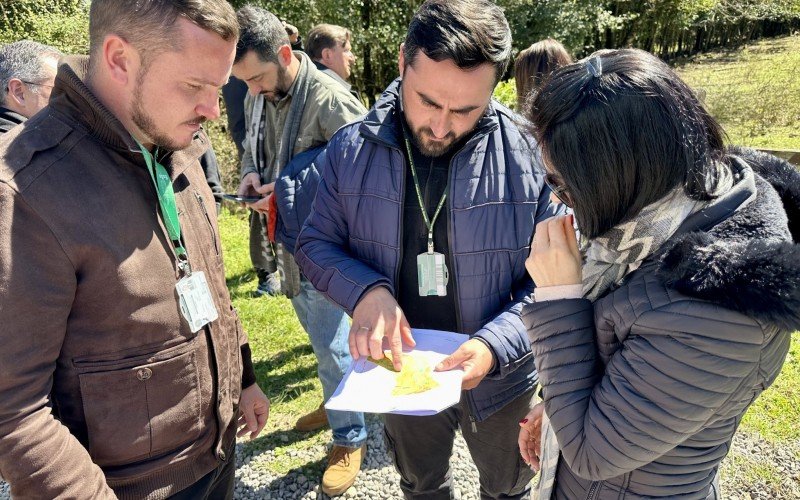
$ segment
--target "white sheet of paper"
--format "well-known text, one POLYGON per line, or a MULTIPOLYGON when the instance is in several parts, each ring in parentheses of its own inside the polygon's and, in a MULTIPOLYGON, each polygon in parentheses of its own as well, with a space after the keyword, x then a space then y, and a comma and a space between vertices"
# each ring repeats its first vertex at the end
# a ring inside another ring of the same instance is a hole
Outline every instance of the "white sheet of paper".
MULTIPOLYGON (((460 398, 463 370, 459 369, 442 372, 433 372, 433 378, 440 384, 436 388, 417 394, 398 396, 393 396, 392 391, 395 386, 396 374, 376 365, 362 357, 353 363, 334 394, 324 406, 330 410, 356 411, 370 413, 391 413, 409 415, 433 415, 457 403, 460 398)), ((470 338, 465 334, 432 330, 412 329, 412 334, 416 342, 413 352, 428 358, 431 368, 452 353, 463 343, 470 338)))

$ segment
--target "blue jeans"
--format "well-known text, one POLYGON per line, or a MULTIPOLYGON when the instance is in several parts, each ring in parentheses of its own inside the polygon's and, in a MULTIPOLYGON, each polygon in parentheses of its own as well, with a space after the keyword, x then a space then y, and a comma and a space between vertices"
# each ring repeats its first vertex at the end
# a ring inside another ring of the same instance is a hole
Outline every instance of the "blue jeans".
MULTIPOLYGON (((346 314, 317 291, 310 282, 303 278, 300 285, 300 293, 291 299, 294 308, 301 324, 309 336, 311 345, 318 361, 318 375, 322 385, 325 402, 332 396, 352 362, 348 344, 350 325, 346 314)), ((333 433, 333 443, 337 445, 356 448, 361 446, 366 441, 367 435, 363 413, 326 410, 329 423, 333 433)))

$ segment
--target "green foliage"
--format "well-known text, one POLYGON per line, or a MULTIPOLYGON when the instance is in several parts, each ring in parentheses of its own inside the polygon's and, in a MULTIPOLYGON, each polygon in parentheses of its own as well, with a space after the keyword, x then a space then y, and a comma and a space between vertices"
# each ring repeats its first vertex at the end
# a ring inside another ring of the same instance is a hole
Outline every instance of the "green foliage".
MULTIPOLYGON (((506 13, 512 32, 516 52, 543 38, 552 37, 562 42, 575 55, 580 57, 600 48, 639 47, 667 58, 707 50, 719 46, 738 45, 754 38, 788 33, 792 28, 800 27, 800 0, 610 0, 599 2, 595 0, 496 0, 506 13)), ((413 13, 423 0, 356 0, 348 3, 335 0, 288 0, 281 2, 257 0, 252 2, 269 9, 281 18, 295 25, 305 34, 318 22, 328 22, 348 27, 353 33, 353 47, 358 60, 353 75, 354 84, 370 102, 398 75, 397 54, 413 13)), ((232 0, 232 4, 238 8, 249 0, 232 0)))
POLYGON ((494 91, 493 97, 500 102, 511 109, 516 110, 516 100, 517 100, 515 80, 513 78, 509 80, 501 82, 497 85, 494 91))
MULTIPOLYGON (((719 46, 736 45, 761 36, 773 36, 800 27, 800 0, 608 0, 601 2, 593 0, 496 0, 506 13, 513 35, 516 52, 545 37, 557 38, 578 57, 597 49, 630 46, 642 48, 666 57, 695 53, 719 46)), ((236 9, 246 3, 261 5, 306 33, 318 22, 328 22, 348 27, 353 33, 353 46, 357 59, 352 78, 354 84, 371 103, 398 74, 397 56, 410 19, 423 0, 356 0, 349 2, 334 0, 287 0, 280 2, 265 0, 230 0, 236 9)), ((88 0, 0 0, 0 43, 29 38, 53 45, 69 53, 86 53, 88 45, 88 0)), ((501 98, 512 104, 513 100, 501 93, 501 98)))
POLYGON ((79 54, 84 54, 88 52, 88 3, 83 0, 52 0, 48 2, 44 2, 33 0, 0 0, 2 11, 0 15, 0 43, 6 43, 24 39, 30 39, 53 46, 66 53, 79 54))

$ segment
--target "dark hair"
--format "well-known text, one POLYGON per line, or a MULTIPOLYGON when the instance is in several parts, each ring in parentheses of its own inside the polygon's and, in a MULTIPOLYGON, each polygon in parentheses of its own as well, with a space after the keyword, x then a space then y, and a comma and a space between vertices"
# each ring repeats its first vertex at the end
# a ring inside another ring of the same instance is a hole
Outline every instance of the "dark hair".
POLYGON ((278 50, 284 45, 290 45, 289 37, 281 21, 272 13, 262 8, 251 5, 248 5, 239 9, 236 14, 240 25, 240 37, 236 48, 235 63, 239 62, 248 51, 254 51, 261 61, 278 63, 278 50))
POLYGON ((344 47, 347 42, 351 40, 351 32, 347 29, 338 25, 326 24, 318 24, 308 33, 306 45, 306 52, 312 60, 318 60, 322 58, 322 53, 324 49, 329 49, 338 46, 344 47))
POLYGON ((15 78, 33 86, 32 92, 38 92, 36 86, 52 76, 50 72, 46 67, 48 57, 57 60, 63 55, 60 51, 53 47, 29 40, 20 40, 0 47, 0 105, 5 105, 10 80, 15 78))
POLYGON ((514 67, 517 96, 517 109, 521 110, 527 97, 532 90, 538 90, 544 81, 555 69, 573 62, 572 57, 561 43, 549 38, 533 44, 519 53, 514 63, 514 67))
POLYGON ((452 60, 459 68, 466 69, 473 68, 485 63, 494 64, 496 71, 496 82, 500 79, 508 67, 511 51, 511 31, 502 10, 492 2, 487 0, 427 0, 413 16, 405 41, 404 50, 405 66, 413 65, 417 52, 421 49, 427 56, 435 61, 452 60))
POLYGON ((526 113, 541 146, 545 165, 560 175, 574 206, 577 223, 584 235, 593 238, 637 214, 646 206, 664 197, 672 189, 682 185, 688 196, 701 200, 710 199, 719 181, 719 162, 724 159, 723 130, 703 107, 693 92, 667 64, 649 53, 634 49, 602 51, 574 64, 556 70, 531 102, 526 113))
POLYGON ((182 50, 181 42, 176 26, 177 18, 184 18, 204 29, 216 33, 226 41, 236 39, 239 34, 238 24, 233 8, 225 0, 92 0, 90 10, 89 34, 90 38, 90 54, 95 54, 102 46, 105 37, 109 34, 115 34, 123 38, 141 53, 144 67, 157 54, 166 50, 182 50))

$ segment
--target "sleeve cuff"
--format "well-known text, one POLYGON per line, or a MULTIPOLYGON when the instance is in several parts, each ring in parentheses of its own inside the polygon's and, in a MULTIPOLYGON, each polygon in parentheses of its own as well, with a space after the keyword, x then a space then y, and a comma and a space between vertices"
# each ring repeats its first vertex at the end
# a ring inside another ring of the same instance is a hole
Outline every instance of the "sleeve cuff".
POLYGON ((258 172, 254 166, 249 166, 247 167, 243 166, 240 175, 240 180, 244 179, 245 176, 252 173, 258 173, 258 172))
POLYGON ((534 298, 535 302, 544 302, 563 299, 578 299, 583 297, 583 288, 582 284, 574 284, 572 285, 562 285, 543 287, 537 287, 534 291, 534 298))
POLYGON ((492 355, 492 365, 490 369, 487 373, 487 376, 496 376, 499 372, 499 368, 497 360, 497 356, 491 346, 487 340, 483 338, 478 336, 471 337, 481 342, 485 345, 492 355))
POLYGON ((242 363, 242 383, 241 387, 245 389, 256 383, 256 376, 251 356, 251 350, 248 342, 240 346, 242 363))

